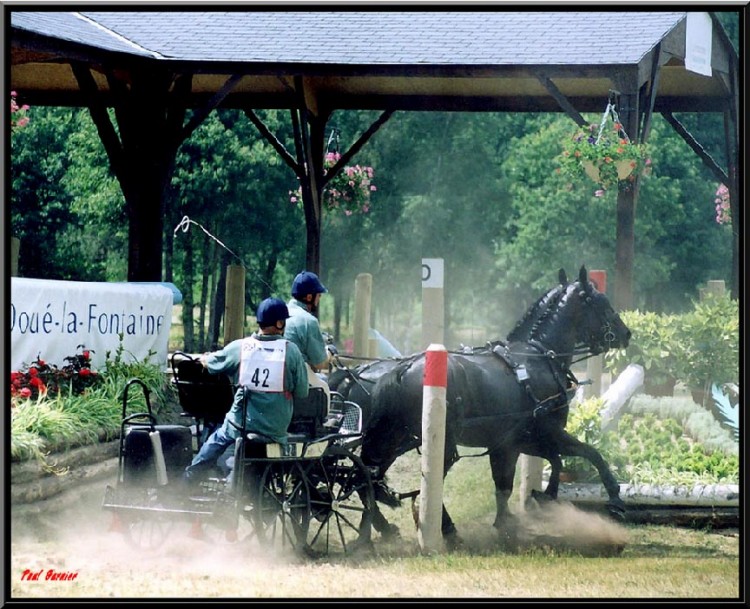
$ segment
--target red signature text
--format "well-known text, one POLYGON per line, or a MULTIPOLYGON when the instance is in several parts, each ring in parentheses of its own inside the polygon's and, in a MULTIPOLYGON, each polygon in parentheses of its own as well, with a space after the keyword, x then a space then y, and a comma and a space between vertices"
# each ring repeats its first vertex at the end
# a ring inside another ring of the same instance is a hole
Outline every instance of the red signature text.
POLYGON ((41 569, 37 571, 33 571, 29 569, 25 569, 22 573, 21 578, 22 581, 71 581, 76 579, 78 575, 77 571, 68 572, 64 571, 57 571, 53 569, 41 569))

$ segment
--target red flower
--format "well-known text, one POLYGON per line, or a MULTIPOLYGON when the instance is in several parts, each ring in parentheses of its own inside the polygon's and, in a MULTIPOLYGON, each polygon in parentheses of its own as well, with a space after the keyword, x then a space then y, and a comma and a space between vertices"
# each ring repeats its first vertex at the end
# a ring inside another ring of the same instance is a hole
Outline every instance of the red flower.
POLYGON ((21 389, 19 393, 20 393, 21 397, 25 398, 29 398, 31 395, 31 390, 27 387, 21 389))
POLYGON ((90 353, 88 350, 84 350, 82 353, 84 359, 89 360, 90 358, 90 353))
POLYGON ((38 374, 38 369, 36 368, 30 368, 28 374, 32 377, 36 377, 38 374))
POLYGON ((83 377, 87 377, 91 374, 91 370, 87 368, 82 368, 79 372, 79 376, 83 377))

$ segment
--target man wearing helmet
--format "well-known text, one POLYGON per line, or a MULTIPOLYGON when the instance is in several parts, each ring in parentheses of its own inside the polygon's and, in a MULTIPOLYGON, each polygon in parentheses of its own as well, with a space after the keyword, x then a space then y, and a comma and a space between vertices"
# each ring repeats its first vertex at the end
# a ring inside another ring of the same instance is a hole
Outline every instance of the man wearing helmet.
POLYGON ((293 398, 306 398, 309 390, 304 358, 297 347, 283 337, 289 312, 285 303, 277 298, 267 298, 260 303, 256 313, 259 330, 248 337, 232 341, 221 350, 201 356, 201 362, 211 374, 225 373, 237 377, 238 385, 233 404, 222 424, 206 440, 185 471, 185 479, 191 482, 200 478, 199 472, 212 466, 224 452, 239 436, 243 427, 242 415, 245 411, 245 431, 261 434, 278 443, 285 444, 288 429, 293 413, 293 398))
POLYGON ((318 311, 321 295, 328 291, 315 273, 304 271, 295 276, 292 286, 292 298, 288 303, 290 317, 285 330, 285 338, 297 345, 309 367, 308 374, 310 385, 323 388, 329 400, 330 391, 326 383, 315 374, 325 369, 336 352, 334 345, 327 345, 323 337, 318 320, 314 314, 318 311))

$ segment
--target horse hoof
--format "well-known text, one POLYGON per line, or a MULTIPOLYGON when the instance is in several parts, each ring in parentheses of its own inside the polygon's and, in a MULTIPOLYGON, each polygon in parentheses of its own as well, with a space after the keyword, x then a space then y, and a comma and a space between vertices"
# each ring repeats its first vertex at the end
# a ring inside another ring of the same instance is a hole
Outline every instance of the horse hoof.
POLYGON ((465 542, 455 531, 444 535, 444 541, 447 551, 455 551, 460 550, 465 547, 465 542))
POLYGON ((525 503, 525 507, 527 510, 532 509, 537 506, 540 507, 544 507, 550 504, 551 502, 556 501, 556 498, 544 492, 533 489, 532 488, 530 496, 526 499, 525 503), (536 503, 536 506, 533 504, 536 503))
POLYGON ((395 525, 389 523, 383 527, 379 531, 383 540, 390 541, 398 539, 401 537, 400 533, 399 528, 395 525))
POLYGON ((380 482, 373 485, 374 494, 375 500, 388 506, 394 508, 401 506, 401 501, 391 489, 383 482, 380 482))
POLYGON ((607 511, 612 518, 617 521, 621 522, 625 522, 626 507, 624 503, 621 499, 617 498, 618 499, 610 500, 606 505, 607 511))

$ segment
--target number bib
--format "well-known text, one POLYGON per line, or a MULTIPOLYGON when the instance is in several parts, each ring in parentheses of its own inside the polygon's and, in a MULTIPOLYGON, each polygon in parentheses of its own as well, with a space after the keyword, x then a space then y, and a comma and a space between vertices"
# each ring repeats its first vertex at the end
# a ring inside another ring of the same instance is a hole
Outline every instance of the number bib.
POLYGON ((244 338, 242 345, 239 378, 240 385, 252 391, 267 392, 283 392, 285 359, 287 340, 261 341, 253 337, 244 338))

